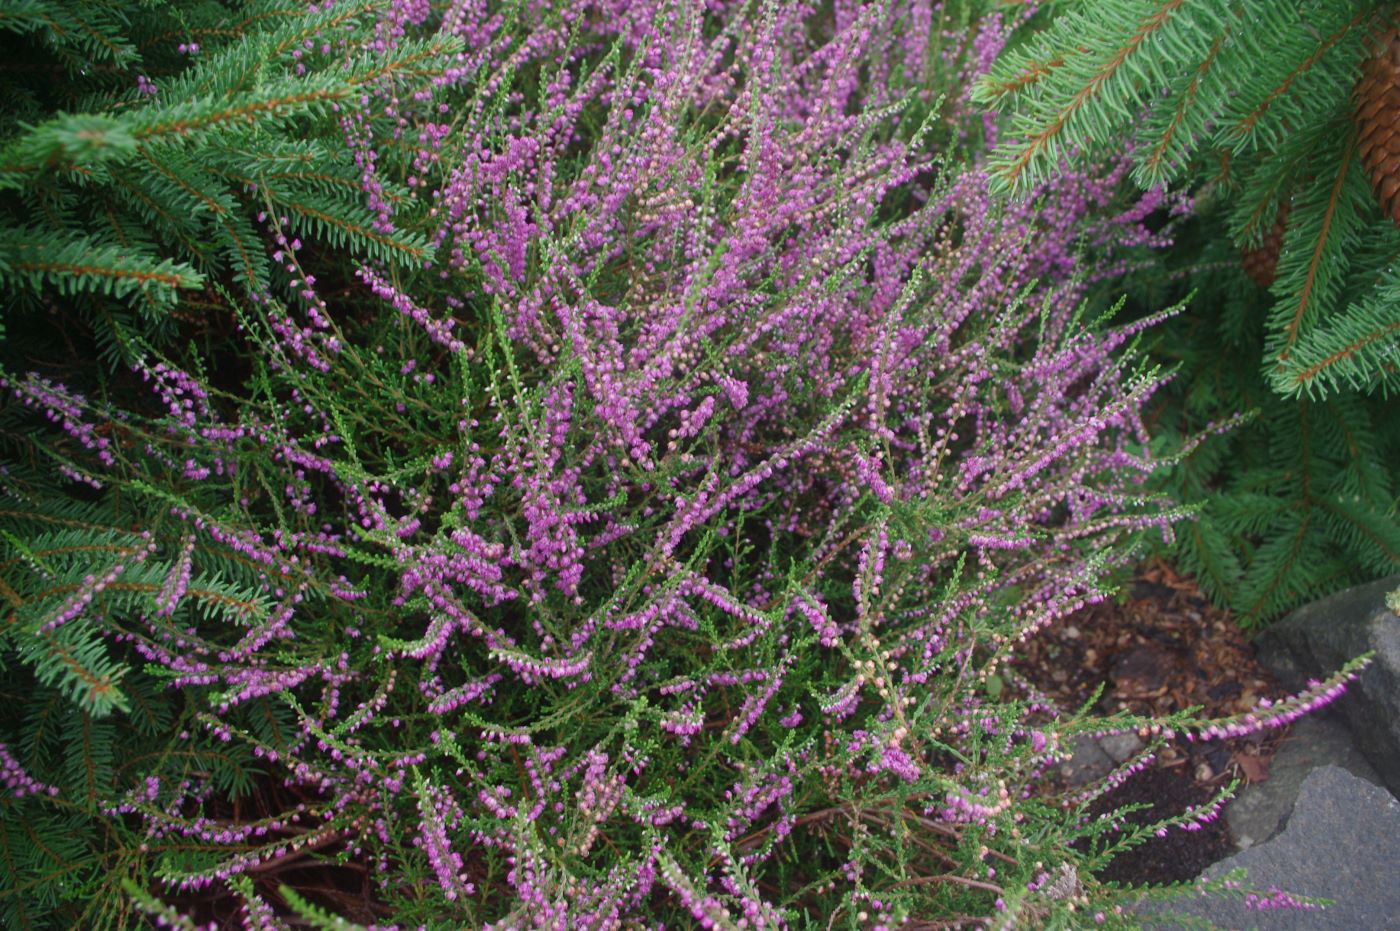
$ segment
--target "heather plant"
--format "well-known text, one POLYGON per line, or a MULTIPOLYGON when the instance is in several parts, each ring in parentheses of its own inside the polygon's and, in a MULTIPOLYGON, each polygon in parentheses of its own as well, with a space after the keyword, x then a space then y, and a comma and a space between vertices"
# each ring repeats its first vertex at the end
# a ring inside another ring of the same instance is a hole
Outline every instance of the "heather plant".
MULTIPOLYGON (((1220 801, 1143 828, 1088 809, 1175 734, 1218 736, 1278 725, 1335 696, 1356 664, 1289 700, 1228 721, 1061 716, 1007 666, 1018 644, 1044 624, 1106 596, 1105 576, 1182 515, 1144 485, 1165 459, 1152 453, 1141 410, 1164 380, 1135 346, 1157 318, 1116 325, 1089 313, 1087 283, 1165 238, 1144 225, 1161 193, 1122 205, 1116 165, 1043 190, 1037 204, 997 205, 985 174, 954 156, 989 131, 966 92, 1004 40, 1003 23, 925 4, 376 3, 362 27, 306 36, 337 75, 336 56, 452 47, 448 66, 408 92, 388 73, 301 130, 341 133, 384 234, 424 242, 426 261, 401 264, 345 246, 327 223, 306 227, 258 189, 257 241, 273 273, 257 288, 228 267, 205 280, 228 323, 206 342, 146 341, 115 374, 80 363, 99 337, 79 331, 71 353, 50 333, 48 363, 8 350, 5 358, 2 658, 8 671, 0 750, 5 787, 0 909, 15 927, 354 927, 886 927, 1131 925, 1131 893, 1092 875, 1122 849, 1214 817, 1220 801), (1078 733, 1140 732, 1148 749, 1096 786, 1058 796, 1043 777, 1078 733)), ((1235 876, 1210 888, 1246 896, 1235 876)))

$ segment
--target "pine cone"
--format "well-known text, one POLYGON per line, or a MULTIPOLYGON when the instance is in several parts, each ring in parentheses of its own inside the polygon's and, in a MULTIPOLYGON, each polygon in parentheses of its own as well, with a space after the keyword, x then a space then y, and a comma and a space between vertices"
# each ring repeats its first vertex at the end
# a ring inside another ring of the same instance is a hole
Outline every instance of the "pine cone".
POLYGON ((1400 226, 1400 32, 1393 26, 1378 38, 1374 51, 1365 61, 1355 91, 1356 107, 1355 111, 1361 160, 1369 174, 1372 188, 1386 213, 1400 226))
POLYGON ((1274 281, 1277 263, 1282 246, 1288 217, 1291 205, 1286 200, 1279 208, 1274 224, 1265 236, 1260 246, 1242 253, 1242 263, 1245 273, 1262 288, 1268 289, 1274 281))

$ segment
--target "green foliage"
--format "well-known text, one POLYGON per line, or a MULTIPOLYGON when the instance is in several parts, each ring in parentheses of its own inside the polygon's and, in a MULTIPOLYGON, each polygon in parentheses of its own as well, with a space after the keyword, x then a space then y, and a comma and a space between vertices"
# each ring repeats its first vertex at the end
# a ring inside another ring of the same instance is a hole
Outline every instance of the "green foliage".
POLYGON ((1400 568, 1400 522, 1397 518, 1397 409, 1391 398, 1400 384, 1399 230, 1380 212, 1357 154, 1352 89, 1368 38, 1388 21, 1395 5, 1364 1, 1291 3, 1284 0, 1109 0, 1069 6, 1001 58, 974 89, 974 99, 1011 113, 1008 130, 990 163, 1003 189, 1018 190, 1051 176, 1063 163, 1115 152, 1130 138, 1133 182, 1190 189, 1199 219, 1184 229, 1167 265, 1138 269, 1125 285, 1149 305, 1179 300, 1188 285, 1197 294, 1191 312, 1162 329, 1157 352, 1178 365, 1178 377, 1155 421, 1159 432, 1185 437, 1244 411, 1258 413, 1249 423, 1204 444, 1164 481, 1178 501, 1202 504, 1199 520, 1181 530, 1176 546, 1181 566, 1247 623, 1265 622, 1305 601, 1400 568), (1276 270, 1268 295, 1242 275, 1238 251, 1258 248, 1285 218, 1276 270), (1262 368, 1240 362, 1261 358, 1262 368))
MULTIPOLYGON (((57 797, 30 796, 0 800, 0 926, 7 928, 106 927, 118 917, 109 913, 122 872, 143 858, 141 832, 108 815, 108 806, 140 776, 176 783, 195 777, 211 780, 232 796, 250 791, 256 770, 246 749, 226 746, 191 728, 193 707, 187 696, 169 690, 157 666, 146 667, 131 645, 161 649, 134 621, 157 612, 161 590, 186 557, 183 538, 170 532, 178 528, 145 518, 153 532, 131 530, 129 520, 140 511, 115 512, 113 499, 84 503, 62 494, 13 466, 0 481, 0 664, 5 673, 0 695, 0 740, 33 777, 58 789, 57 797), (99 578, 124 562, 127 566, 71 619, 47 630, 99 578)), ((181 627, 200 617, 235 630, 250 623, 250 614, 265 610, 266 598, 250 587, 248 570, 214 547, 204 547, 192 558, 190 587, 183 605, 169 614, 167 643, 177 640, 181 627)), ((266 733, 278 712, 239 715, 266 733)))
MULTIPOLYGON (((458 44, 448 39, 403 44, 373 55, 363 50, 373 33, 375 3, 357 2, 315 12, 273 1, 185 4, 54 0, 11 5, 0 23, 0 34, 27 68, 70 72, 47 88, 29 81, 0 100, 0 289, 13 305, 2 314, 12 332, 39 308, 51 308, 92 335, 109 359, 127 361, 176 334, 169 317, 177 301, 220 281, 251 297, 279 290, 289 279, 269 260, 257 229, 260 217, 286 218, 286 236, 310 239, 389 266, 420 265, 432 256, 426 239, 378 223, 360 195, 361 170, 344 140, 337 116, 371 86, 412 93, 442 71, 458 44), (308 50, 305 41, 329 30, 341 36, 336 47, 308 50)), ((403 200, 404 187, 386 181, 382 195, 387 201, 403 200)))
POLYGON ((1004 189, 1022 190, 1052 175, 1060 164, 1119 151, 1125 138, 1132 138, 1133 179, 1141 186, 1187 184, 1200 196, 1223 201, 1229 235, 1242 250, 1260 246, 1283 207, 1290 207, 1260 355, 1271 389, 1286 396, 1327 397, 1348 389, 1392 393, 1400 387, 1400 283, 1394 262, 1400 254, 1400 233, 1376 204, 1357 153, 1352 90, 1369 38, 1389 22, 1396 5, 1372 0, 1204 0, 1107 0, 1070 7, 1021 45, 1004 55, 976 87, 973 99, 1012 114, 1007 135, 991 157, 991 168, 1004 189))
POLYGON ((1169 264, 1136 274, 1128 283, 1147 305, 1178 298, 1188 285, 1202 294, 1182 316, 1165 324, 1153 345, 1156 356, 1177 366, 1179 375, 1160 397, 1151 419, 1161 442, 1183 439, 1205 430, 1212 434, 1174 469, 1161 473, 1162 487, 1177 500, 1200 504, 1199 518, 1178 528, 1174 554, 1179 568, 1194 575, 1204 590, 1247 625, 1266 623, 1305 601, 1400 570, 1400 484, 1394 464, 1400 460, 1400 398, 1340 391, 1318 399, 1280 397, 1256 368, 1239 362, 1263 351, 1266 308, 1260 289, 1239 274, 1228 238, 1217 234, 1219 219, 1207 211, 1183 228, 1183 240, 1169 264), (1213 429, 1240 411, 1245 421, 1221 432, 1213 429))
MULTIPOLYGON (((25 772, 58 794, 0 798, 0 927, 20 929, 133 927, 141 920, 125 901, 121 883, 178 868, 180 851, 163 849, 110 807, 145 778, 167 787, 206 781, 221 800, 250 796, 262 771, 245 745, 226 745, 197 722, 198 704, 170 669, 148 660, 181 645, 197 624, 213 635, 197 647, 211 653, 261 635, 276 604, 257 565, 223 541, 191 532, 170 511, 221 517, 229 503, 181 472, 181 463, 197 452, 171 433, 169 414, 140 408, 117 414, 104 398, 131 398, 135 384, 129 365, 144 369, 188 341, 213 346, 237 324, 240 303, 296 293, 295 262, 273 258, 268 219, 285 218, 281 236, 393 269, 423 264, 433 251, 423 236, 383 224, 365 204, 362 175, 340 119, 366 90, 414 92, 441 72, 461 44, 446 38, 369 53, 382 3, 343 3, 321 12, 304 3, 131 0, 17 0, 0 8, 0 311, 0 449, 0 743, 25 772), (10 375, 38 364, 59 378, 80 380, 95 400, 64 394, 50 424, 17 401, 10 375), (79 462, 106 436, 76 432, 79 420, 131 430, 111 446, 116 471, 99 484, 79 462), (308 38, 336 36, 309 49, 308 38)), ((289 747, 295 719, 286 707, 255 697, 224 717, 267 747, 289 747)), ((406 201, 399 173, 380 182, 385 202, 406 201)), ((134 889, 136 904, 175 914, 134 889)), ((256 486, 260 470, 251 464, 240 474, 256 486)))
MULTIPOLYGON (((894 56, 905 22, 872 3, 845 25, 769 3, 701 24, 698 4, 651 9, 659 60, 588 17, 503 3, 479 72, 415 98, 454 59, 456 40, 395 37, 390 3, 99 3, 15 3, 0 19, 22 62, 64 77, 0 101, 0 277, 15 338, 0 345, 0 749, 39 790, 0 796, 0 924, 26 929, 208 926, 358 928, 287 880, 343 867, 363 881, 353 918, 441 928, 631 916, 734 927, 737 911, 775 923, 862 926, 877 899, 886 918, 990 915, 1008 926, 1074 927, 1086 901, 1105 908, 1109 928, 1133 922, 1113 907, 1137 897, 1090 875, 1122 850, 1206 815, 1194 809, 1136 829, 1090 816, 1089 802, 1132 765, 1078 797, 1040 790, 1046 769, 1075 736, 1109 726, 1144 733, 1153 752, 1168 733, 1212 727, 1186 710, 1165 719, 1053 719, 1007 663, 1036 626, 1105 596, 1104 574, 1131 559, 1141 534, 1181 516, 1135 480, 1151 469, 1138 416, 1161 371, 1139 360, 1137 331, 1083 328, 1082 291, 1051 215, 989 213, 980 175, 943 168, 916 144, 967 67, 944 41, 928 4, 929 47, 894 56), (442 158, 403 142, 414 128, 448 134, 442 158), (754 79, 752 63, 782 57, 814 63, 754 79), (450 259, 424 270, 438 240, 450 259), (766 35, 752 18, 794 26, 766 35), (803 114, 803 88, 823 104, 803 114)), ((966 138, 965 97, 936 133, 966 138)), ((1385 483, 1362 476, 1327 486, 1371 492, 1385 483)))
POLYGON ((293 889, 284 885, 279 889, 279 893, 293 911, 308 927, 322 931, 365 931, 364 927, 334 915, 306 900, 293 889))
MULTIPOLYGON (((157 554, 149 532, 138 532, 113 524, 102 506, 34 494, 11 480, 1 484, 9 500, 22 503, 23 509, 0 509, 0 589, 6 601, 6 623, 0 631, 0 649, 12 653, 42 685, 56 688, 87 713, 102 718, 116 710, 132 711, 121 684, 127 667, 115 658, 107 640, 120 629, 120 618, 134 611, 163 614, 162 589, 192 561, 177 541, 171 541, 157 554)), ((229 581, 218 571, 189 566, 193 578, 184 596, 197 613, 207 619, 248 626, 268 611, 268 599, 243 580, 229 581)))

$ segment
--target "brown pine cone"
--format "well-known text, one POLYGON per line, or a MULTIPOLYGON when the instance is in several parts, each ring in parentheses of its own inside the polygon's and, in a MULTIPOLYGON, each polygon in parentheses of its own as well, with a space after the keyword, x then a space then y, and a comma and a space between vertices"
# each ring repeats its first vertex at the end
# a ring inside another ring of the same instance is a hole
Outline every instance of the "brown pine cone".
POLYGON ((1262 288, 1269 288, 1274 281, 1277 263, 1282 246, 1290 207, 1288 201, 1280 205, 1274 222, 1259 247, 1242 253, 1242 263, 1245 273, 1262 288))
POLYGON ((1355 119, 1358 130, 1358 144, 1362 162, 1368 172, 1372 188, 1384 211, 1400 226, 1400 31, 1393 27, 1378 37, 1372 52, 1363 63, 1361 74, 1355 89, 1355 119))

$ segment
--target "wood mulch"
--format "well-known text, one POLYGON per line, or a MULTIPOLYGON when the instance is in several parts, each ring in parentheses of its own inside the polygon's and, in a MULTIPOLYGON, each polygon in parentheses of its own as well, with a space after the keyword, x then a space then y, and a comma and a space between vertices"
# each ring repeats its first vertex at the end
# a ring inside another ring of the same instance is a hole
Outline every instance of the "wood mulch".
MULTIPOLYGON (((1084 707, 1101 683, 1104 688, 1096 709, 1158 715, 1198 706, 1204 715, 1222 717, 1249 711, 1261 697, 1276 699, 1288 694, 1256 659, 1253 648, 1228 611, 1213 607, 1192 581, 1157 559, 1138 570, 1123 599, 1091 606, 1052 625, 1025 644, 1014 666, 1067 712, 1084 707)), ((1166 746, 1154 763, 1099 800, 1095 813, 1135 802, 1153 806, 1128 816, 1135 823, 1147 823, 1209 800, 1234 779, 1247 783, 1267 780, 1271 761, 1287 732, 1279 729, 1238 739, 1188 742, 1179 738, 1166 746)), ((1134 885, 1186 880, 1234 851, 1222 816, 1198 831, 1175 830, 1120 855, 1100 874, 1100 878, 1134 885)))

